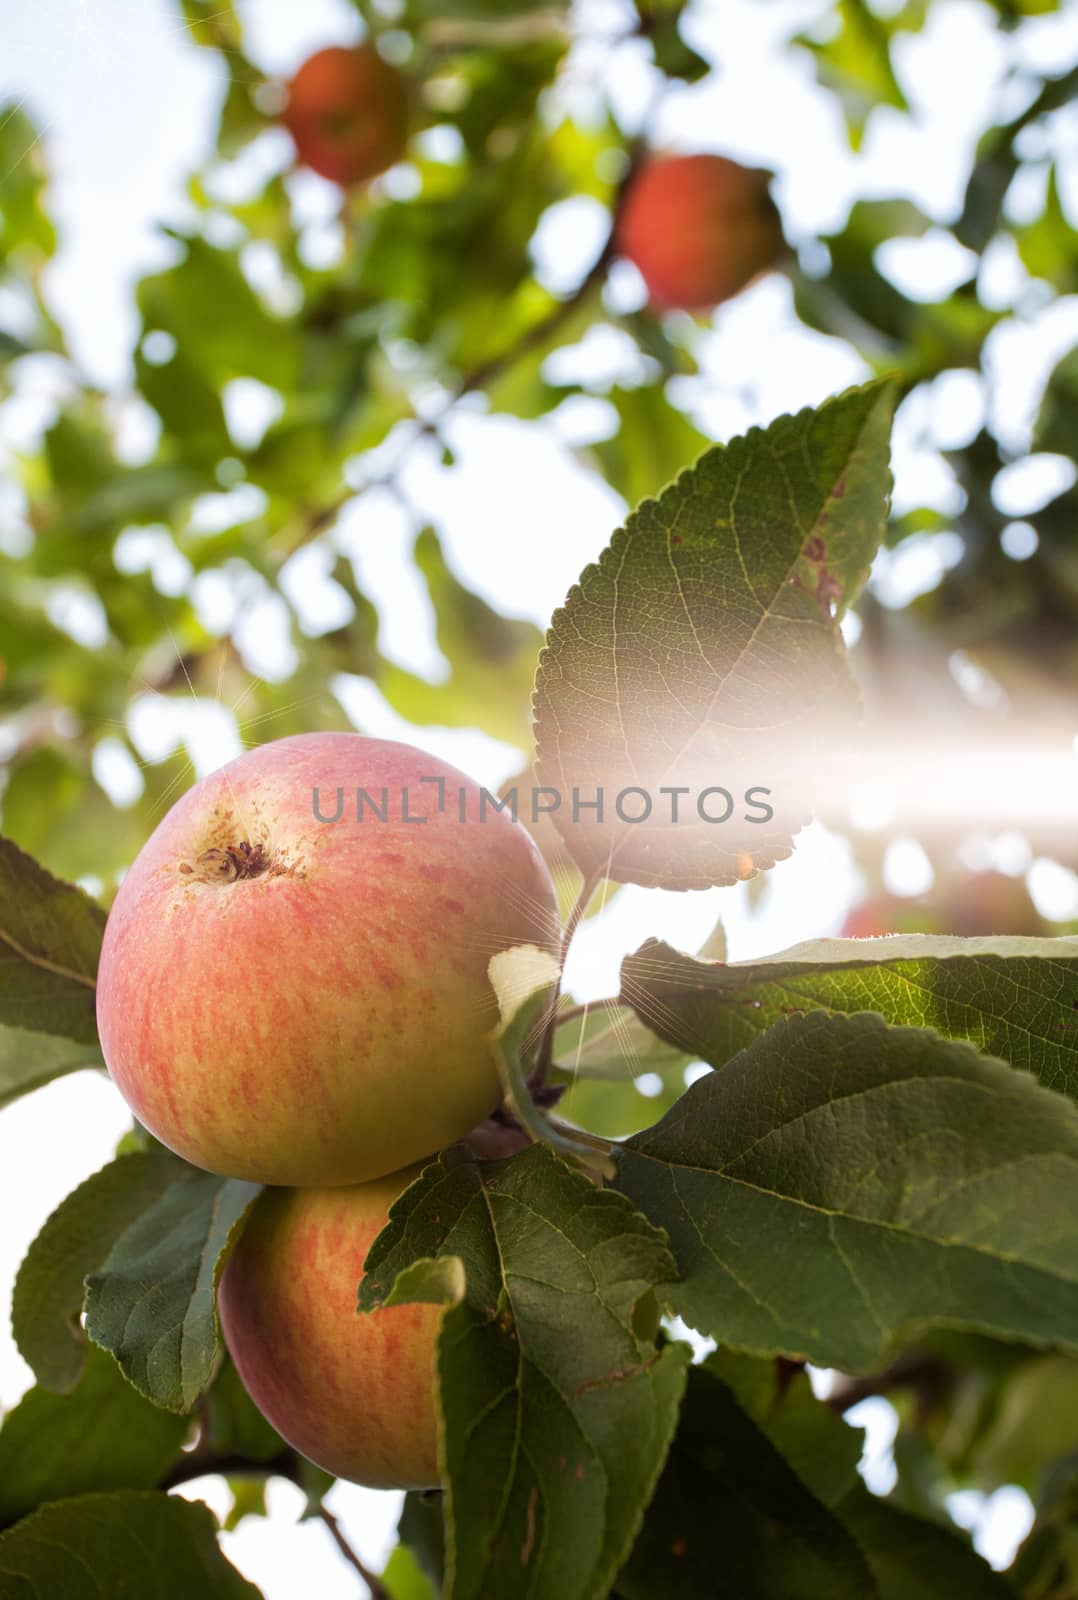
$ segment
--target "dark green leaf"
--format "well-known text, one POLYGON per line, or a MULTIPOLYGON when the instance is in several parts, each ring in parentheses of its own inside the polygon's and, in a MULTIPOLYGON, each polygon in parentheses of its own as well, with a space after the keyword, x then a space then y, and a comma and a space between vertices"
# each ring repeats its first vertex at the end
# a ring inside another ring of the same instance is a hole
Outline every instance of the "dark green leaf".
POLYGON ((599 1190, 540 1145, 506 1162, 476 1163, 457 1151, 445 1154, 402 1196, 368 1257, 360 1308, 407 1298, 449 1299, 438 1354, 450 1536, 448 1595, 453 1600, 513 1592, 556 1593, 568 1600, 604 1595, 632 1540, 672 1437, 684 1380, 685 1346, 656 1350, 657 1290, 673 1266, 660 1235, 611 1190, 599 1190))
POLYGON ((44 1387, 65 1393, 77 1383, 86 1360, 86 1340, 80 1324, 86 1274, 99 1267, 122 1232, 162 1195, 184 1169, 179 1160, 158 1148, 122 1156, 95 1174, 73 1191, 47 1220, 26 1254, 16 1278, 12 1306, 12 1329, 18 1349, 44 1387))
POLYGON ((106 914, 83 890, 55 878, 9 840, 0 838, 0 1021, 5 1025, 69 1038, 96 1046, 95 987, 97 965, 106 914))
POLYGON ((178 1412, 188 1411, 210 1381, 219 1344, 214 1294, 226 1251, 260 1187, 188 1168, 117 1239, 101 1267, 87 1277, 86 1330, 93 1342, 112 1352, 133 1386, 157 1405, 178 1412))
POLYGON ((625 1600, 651 1600, 660 1595, 678 1600, 872 1600, 877 1592, 861 1552, 839 1520, 808 1490, 780 1453, 738 1404, 731 1389, 710 1370, 695 1367, 692 1372, 674 1445, 629 1563, 617 1581, 616 1593, 625 1600))
POLYGON ((0 1432, 0 1524, 14 1521, 43 1503, 98 1490, 153 1488, 161 1479, 183 1443, 188 1421, 153 1407, 127 1383, 109 1355, 91 1349, 81 1381, 69 1395, 62 1396, 34 1387, 4 1419, 0 1432))
POLYGON ((443 1520, 443 1508, 444 1496, 440 1493, 431 1494, 412 1491, 406 1494, 397 1531, 401 1543, 408 1548, 432 1589, 440 1594, 444 1581, 445 1553, 445 1536, 443 1520))
POLYGON ((259 1591, 242 1577, 221 1554, 216 1542, 217 1525, 207 1506, 160 1494, 129 1491, 88 1495, 47 1505, 0 1537, 0 1600, 169 1600, 259 1600, 259 1591))
POLYGON ((289 1449, 281 1437, 263 1416, 249 1396, 231 1359, 226 1356, 205 1397, 203 1415, 206 1442, 218 1456, 240 1456, 253 1461, 269 1461, 289 1449))
POLYGON ((28 1032, 18 1028, 0 1027, 0 1108, 55 1079, 86 1068, 104 1068, 104 1062, 99 1050, 93 1046, 60 1037, 28 1032))
POLYGON ((861 1488, 850 1495, 841 1506, 842 1521, 857 1540, 867 1560, 881 1600, 965 1600, 1014 1600, 1014 1591, 957 1534, 940 1525, 899 1510, 861 1488))
POLYGON ((619 1184, 652 1221, 668 1230, 681 1275, 671 1301, 690 1324, 738 1349, 795 1355, 856 1371, 879 1358, 901 1332, 938 1322, 1008 1337, 1078 1349, 1078 1108, 1019 1071, 925 1030, 888 1027, 872 1013, 845 1017, 815 1013, 780 1023, 718 1071, 697 1082, 659 1125, 631 1141, 619 1158, 619 1184), (1044 1196, 1053 1197, 1050 1224, 1044 1196))

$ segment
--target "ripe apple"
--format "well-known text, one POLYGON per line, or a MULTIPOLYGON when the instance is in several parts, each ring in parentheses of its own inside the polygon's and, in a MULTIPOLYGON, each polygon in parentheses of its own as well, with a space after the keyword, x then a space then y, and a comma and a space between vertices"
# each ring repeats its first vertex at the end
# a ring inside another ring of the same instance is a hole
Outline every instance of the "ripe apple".
POLYGON ((486 805, 477 786, 455 769, 408 745, 343 732, 292 736, 250 751, 189 789, 160 823, 121 884, 107 923, 99 970, 97 1008, 101 1044, 111 1074, 136 1116, 161 1142, 196 1165, 233 1177, 296 1186, 351 1184, 392 1172, 457 1140, 491 1113, 499 1098, 499 1077, 487 1034, 498 1016, 486 969, 491 955, 519 943, 556 943, 556 900, 550 874, 524 827, 486 805), (386 814, 384 822, 364 801, 360 822, 358 788, 386 814))
POLYGON ((344 187, 374 177, 397 161, 405 149, 409 117, 408 94, 404 79, 370 44, 357 47, 331 47, 318 51, 303 63, 290 83, 284 121, 295 142, 299 162, 344 187))
POLYGON ((713 307, 741 292, 755 276, 774 265, 785 248, 779 218, 768 191, 769 175, 713 154, 654 156, 631 179, 617 220, 616 241, 619 251, 636 265, 647 285, 651 303, 659 309, 678 308, 692 310, 713 307))
POLYGON ((439 1483, 434 1361, 441 1307, 409 1304, 357 1315, 357 1290, 367 1252, 386 1221, 390 1204, 418 1174, 419 1167, 370 1183, 345 1188, 265 1191, 258 1199, 223 1272, 218 1291, 218 1310, 226 1343, 247 1390, 270 1423, 298 1451, 330 1473, 373 1487, 427 1488, 439 1483))

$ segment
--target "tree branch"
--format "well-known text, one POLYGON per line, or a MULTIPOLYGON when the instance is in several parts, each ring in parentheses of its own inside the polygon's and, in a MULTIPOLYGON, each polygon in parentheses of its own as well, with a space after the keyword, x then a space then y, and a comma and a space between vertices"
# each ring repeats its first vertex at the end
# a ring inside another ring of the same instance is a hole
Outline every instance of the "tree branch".
POLYGON ((206 1475, 215 1475, 258 1478, 280 1476, 298 1484, 300 1471, 298 1457, 294 1451, 287 1450, 265 1461, 256 1461, 239 1453, 217 1453, 198 1445, 192 1450, 185 1452, 157 1485, 164 1492, 206 1475))
POLYGON ((911 1352, 880 1373, 858 1377, 837 1374, 832 1391, 823 1403, 840 1415, 864 1399, 884 1396, 898 1389, 912 1389, 923 1407, 929 1405, 938 1397, 950 1378, 952 1369, 941 1358, 927 1354, 911 1352))
POLYGON ((318 1515, 328 1529, 344 1559, 354 1568, 367 1586, 373 1600, 391 1600, 389 1593, 378 1575, 369 1569, 351 1545, 341 1530, 338 1519, 323 1503, 318 1506, 318 1515))
MULTIPOLYGON (((166 1491, 206 1475, 257 1478, 282 1477, 302 1487, 300 1458, 295 1451, 288 1449, 265 1461, 257 1461, 238 1453, 218 1453, 200 1444, 182 1456, 159 1483, 159 1489, 166 1491)), ((334 1514, 320 1502, 315 1512, 328 1529, 340 1552, 366 1583, 373 1600, 390 1600, 389 1594, 378 1575, 369 1570, 345 1537, 334 1514)))

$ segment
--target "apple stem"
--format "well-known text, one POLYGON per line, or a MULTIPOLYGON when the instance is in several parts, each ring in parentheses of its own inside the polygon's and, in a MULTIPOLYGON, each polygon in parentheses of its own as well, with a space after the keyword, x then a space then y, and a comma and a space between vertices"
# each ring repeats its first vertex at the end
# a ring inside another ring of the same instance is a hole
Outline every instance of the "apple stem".
POLYGON ((578 1020, 583 1021, 589 1016, 599 1012, 612 1012, 626 1009, 626 1003, 618 996, 609 996, 561 1008, 558 1015, 559 1024, 578 1020))
POLYGON ((561 982, 568 953, 574 935, 603 876, 602 869, 592 869, 586 874, 576 899, 566 921, 560 940, 558 955, 558 980, 553 990, 545 1016, 536 1057, 536 1065, 527 1085, 533 1096, 545 1087, 546 1081, 553 1064, 554 1037, 559 1017, 559 1004, 561 996, 561 982))

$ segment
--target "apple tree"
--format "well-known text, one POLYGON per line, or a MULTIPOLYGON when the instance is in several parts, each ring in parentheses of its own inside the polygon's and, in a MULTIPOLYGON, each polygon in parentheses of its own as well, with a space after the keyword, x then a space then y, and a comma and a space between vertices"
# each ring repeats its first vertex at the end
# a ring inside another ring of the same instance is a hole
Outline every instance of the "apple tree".
POLYGON ((0 1104, 106 1069, 138 1112, 111 1159, 42 1220, 12 1285, 11 1334, 34 1383, 0 1423, 0 1600, 257 1595, 226 1553, 225 1532, 266 1512, 266 1482, 288 1478, 377 1600, 680 1600, 1064 1600, 1078 1588, 1078 923, 1022 874, 1032 859, 1064 886, 1078 863, 1067 798, 1035 793, 1037 734, 1075 729, 1078 476, 1072 41, 1051 0, 723 9, 668 0, 588 6, 356 0, 350 33, 283 82, 268 73, 229 0, 183 0, 175 16, 216 73, 221 116, 164 264, 133 287, 138 329, 126 387, 107 393, 79 368, 52 285, 58 250, 47 136, 20 102, 0 114, 0 1104), (372 827, 320 852, 343 874, 321 900, 271 828, 204 844, 177 869, 254 910, 190 930, 180 899, 153 900, 163 823, 298 749, 346 750, 362 785, 370 697, 415 730, 478 729, 516 754, 487 831, 414 827, 403 855, 372 827), (797 130, 778 185, 755 157, 692 143, 726 57, 758 64, 758 96, 807 79, 834 141, 835 182, 891 127, 912 140, 928 94, 919 64, 965 25, 997 63, 953 203, 852 189, 840 221, 810 227, 796 205, 797 130), (519 537, 530 486, 499 473, 497 424, 573 452, 577 485, 624 507, 544 628, 499 606, 448 554, 457 475, 491 496, 521 569, 543 571, 544 539, 519 537), (848 791, 898 729, 928 792, 950 757, 996 752, 996 842, 944 793, 916 828, 933 885, 917 896, 896 890, 886 829, 859 822, 848 791), (601 999, 574 994, 567 961, 587 919, 640 891, 715 892, 719 924, 699 949, 644 937, 601 999), (819 908, 816 938, 745 960, 722 923, 760 912, 816 817, 847 842, 863 891, 819 908), (403 529, 408 580, 432 616, 438 671, 402 664, 377 583, 387 507, 403 529), (326 1502, 336 1477, 408 1490, 385 1571, 371 1572, 326 1502), (994 1566, 973 1546, 964 1509, 1005 1485, 1025 1493, 1027 1537, 994 1566), (377 890, 389 911, 353 920, 349 960, 301 967, 298 930, 377 890), (187 1144, 131 1085, 152 1065, 170 1105, 195 1054, 204 1132, 187 1144), (196 768, 183 719, 192 700, 221 714, 243 755, 217 779, 196 768), (204 1136, 255 1083, 288 1110, 282 1140, 204 1136), (862 1470, 862 1402, 888 1401, 896 1430, 889 1487, 862 1470), (542 243, 571 214, 601 222, 571 284, 558 282, 542 243), (349 1019, 375 1022, 391 988, 401 1025, 380 1035, 377 1089, 349 1019), (178 1490, 210 1474, 229 1487, 228 1525, 178 1490), (764 295, 777 307, 773 353, 737 336, 764 295), (456 924, 430 885, 468 883, 456 924), (3 425, 44 384, 34 427, 3 425), (339 1164, 319 1168, 320 1129, 331 1125, 339 1164), (528 868, 491 864, 495 836, 528 868), (331 1057, 341 1100, 320 1094, 331 1057))

